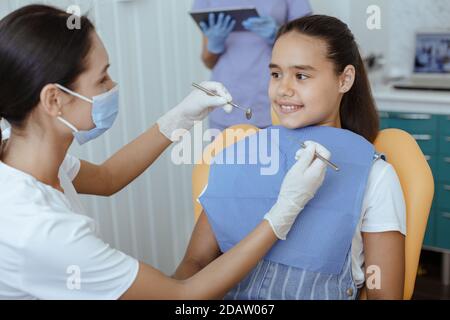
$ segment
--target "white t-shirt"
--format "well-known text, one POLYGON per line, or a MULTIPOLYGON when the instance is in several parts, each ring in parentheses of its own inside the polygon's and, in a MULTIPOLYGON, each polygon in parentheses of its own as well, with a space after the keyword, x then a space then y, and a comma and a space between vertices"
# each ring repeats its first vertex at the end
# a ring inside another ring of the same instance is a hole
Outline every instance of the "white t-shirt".
MULTIPOLYGON (((354 281, 358 288, 363 286, 365 280, 364 253, 362 233, 372 233, 394 231, 398 231, 406 236, 406 208, 402 189, 397 175, 392 165, 380 159, 374 162, 370 172, 364 197, 362 207, 361 217, 352 240, 351 252, 352 256, 352 273, 354 281)), ((202 194, 206 191, 207 185, 202 192, 202 194)))
POLYGON ((118 299, 134 283, 138 270, 138 260, 112 248, 97 236, 95 223, 90 217, 86 216, 72 182, 78 173, 81 161, 73 157, 67 156, 59 171, 59 177, 65 194, 38 181, 34 177, 0 162, 0 299, 87 299, 91 300, 118 299))
POLYGON ((380 159, 373 164, 368 180, 362 206, 361 218, 358 224, 352 243, 351 251, 352 255, 352 274, 355 282, 358 287, 362 287, 365 281, 364 253, 362 233, 375 233, 382 232, 397 231, 406 236, 406 207, 403 193, 399 179, 392 165, 380 159))

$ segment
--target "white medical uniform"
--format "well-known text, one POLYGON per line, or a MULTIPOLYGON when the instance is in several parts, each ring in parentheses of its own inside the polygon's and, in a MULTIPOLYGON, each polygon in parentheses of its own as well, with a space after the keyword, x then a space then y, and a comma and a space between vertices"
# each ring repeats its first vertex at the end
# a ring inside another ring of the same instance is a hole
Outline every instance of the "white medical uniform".
POLYGON ((64 193, 40 182, 30 175, 9 166, 0 161, 0 299, 118 299, 134 283, 138 270, 138 260, 112 248, 98 237, 95 222, 86 215, 72 182, 80 170, 80 160, 68 155, 59 169, 59 177, 64 193))

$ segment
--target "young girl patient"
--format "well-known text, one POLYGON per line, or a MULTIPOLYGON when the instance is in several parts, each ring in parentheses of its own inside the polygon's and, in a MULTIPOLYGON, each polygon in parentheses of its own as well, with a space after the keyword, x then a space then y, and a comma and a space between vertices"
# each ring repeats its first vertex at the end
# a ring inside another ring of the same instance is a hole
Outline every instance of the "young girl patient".
MULTIPOLYGON (((339 172, 328 169, 323 187, 300 215, 286 241, 281 241, 240 284, 228 293, 224 299, 358 299, 361 288, 366 287, 367 299, 402 299, 404 280, 404 237, 406 233, 406 217, 404 199, 398 178, 392 166, 376 155, 373 144, 379 130, 378 118, 366 72, 354 36, 345 24, 333 17, 314 15, 295 20, 281 28, 274 46, 270 71, 272 76, 269 91, 272 107, 278 116, 282 126, 265 129, 271 132, 278 129, 280 137, 279 147, 282 157, 298 150, 298 143, 287 141, 302 137, 319 142, 331 151, 332 159, 341 168, 339 172)), ((231 247, 250 228, 252 217, 242 214, 254 208, 263 212, 266 201, 269 209, 271 193, 276 194, 276 190, 269 190, 280 181, 279 176, 260 178, 253 174, 250 166, 243 171, 224 171, 219 167, 210 173, 205 199, 200 199, 204 209, 197 223, 185 256, 173 277, 180 279, 189 278, 231 247), (222 191, 222 196, 217 193, 228 180, 235 179, 233 186, 239 190, 222 191), (228 199, 223 195, 228 192, 228 199)), ((287 155, 280 162, 281 174, 285 174, 289 166, 287 155)))

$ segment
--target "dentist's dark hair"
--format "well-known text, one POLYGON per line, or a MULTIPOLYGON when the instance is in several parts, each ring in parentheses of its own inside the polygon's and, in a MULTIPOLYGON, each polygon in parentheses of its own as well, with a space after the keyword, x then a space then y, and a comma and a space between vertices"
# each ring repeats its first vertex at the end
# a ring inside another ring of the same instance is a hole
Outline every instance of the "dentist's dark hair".
POLYGON ((328 49, 328 53, 327 58, 334 63, 336 75, 340 75, 348 65, 353 65, 356 71, 355 77, 355 81, 350 91, 344 94, 340 107, 340 115, 342 128, 347 129, 362 136, 373 143, 378 135, 379 131, 379 118, 364 64, 360 54, 359 49, 354 36, 346 24, 336 18, 323 15, 311 15, 290 22, 282 27, 279 31, 277 36, 277 40, 282 36, 291 32, 297 32, 307 36, 318 38, 326 42, 328 49))
MULTIPOLYGON (((68 24, 74 17, 70 14, 56 8, 44 5, 29 5, 12 12, 0 21, 0 121, 3 117, 14 127, 20 128, 31 112, 39 103, 41 90, 48 84, 58 83, 72 89, 72 85, 78 77, 86 68, 86 59, 92 45, 92 32, 95 28, 88 18, 84 16, 80 17, 80 29, 69 28, 68 24)), ((0 131, 0 156, 1 152, 1 129, 0 131)))

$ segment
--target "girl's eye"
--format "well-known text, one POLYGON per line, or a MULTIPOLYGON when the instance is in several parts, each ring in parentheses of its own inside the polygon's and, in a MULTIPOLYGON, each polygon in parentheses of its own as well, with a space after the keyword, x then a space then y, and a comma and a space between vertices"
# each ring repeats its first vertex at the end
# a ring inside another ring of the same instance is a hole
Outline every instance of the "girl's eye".
POLYGON ((276 72, 272 72, 271 75, 272 78, 276 79, 280 78, 280 74, 276 72))
POLYGON ((297 74, 296 76, 298 80, 307 80, 309 77, 307 75, 303 74, 297 74))

